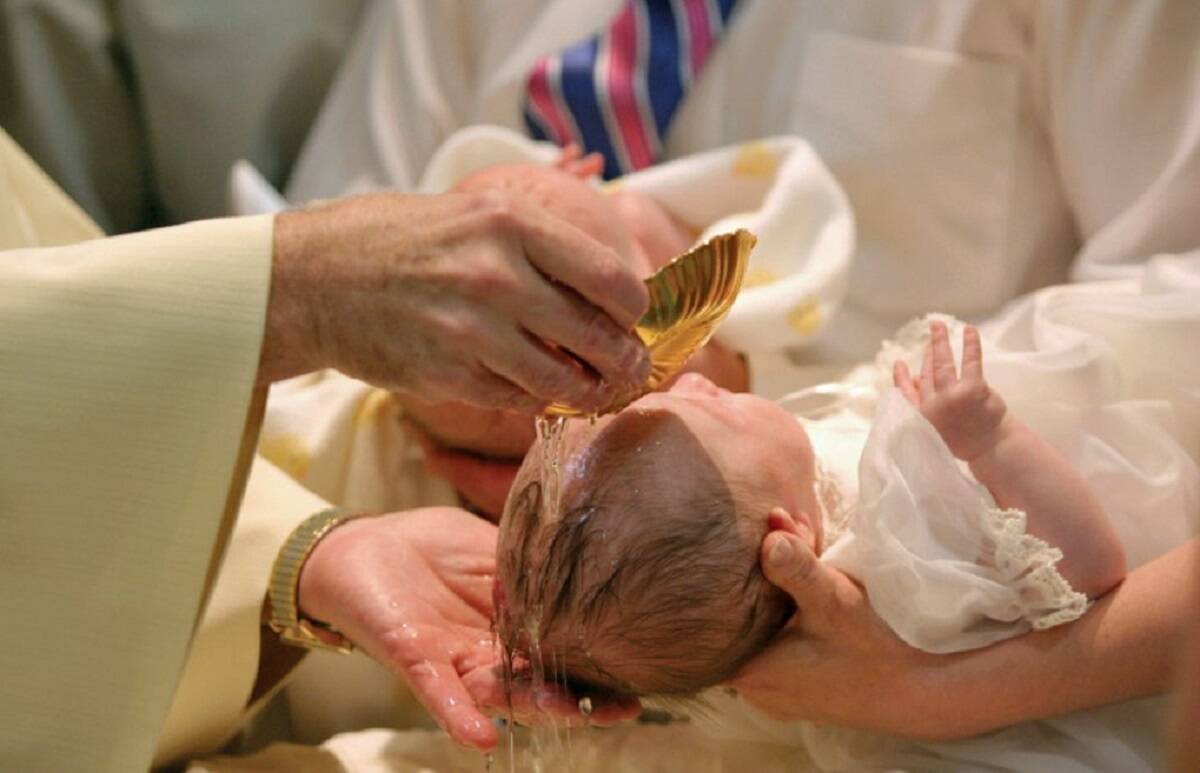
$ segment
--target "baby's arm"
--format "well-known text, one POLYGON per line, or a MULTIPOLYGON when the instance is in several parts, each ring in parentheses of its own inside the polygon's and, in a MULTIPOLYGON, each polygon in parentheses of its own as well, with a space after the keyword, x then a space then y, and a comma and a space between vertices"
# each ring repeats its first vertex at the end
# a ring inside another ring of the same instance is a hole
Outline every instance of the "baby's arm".
POLYGON ((904 362, 896 362, 893 375, 896 386, 938 431, 955 457, 967 462, 975 478, 989 490, 1000 507, 1022 509, 1027 515, 1027 531, 1063 551, 1064 557, 1057 568, 1074 589, 1094 599, 1114 587, 1125 575, 1124 551, 1104 509, 1083 478, 1062 455, 1009 412, 999 394, 990 389, 983 376, 981 348, 978 331, 969 325, 963 332, 962 377, 957 373, 945 324, 934 322, 920 377, 913 380, 904 362))

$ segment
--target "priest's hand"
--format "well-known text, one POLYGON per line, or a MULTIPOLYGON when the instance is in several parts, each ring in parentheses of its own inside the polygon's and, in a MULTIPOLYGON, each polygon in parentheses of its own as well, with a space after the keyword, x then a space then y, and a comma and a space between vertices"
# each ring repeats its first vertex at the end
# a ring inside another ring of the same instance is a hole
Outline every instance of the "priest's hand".
MULTIPOLYGON (((499 736, 487 714, 508 715, 510 706, 504 690, 500 650, 491 630, 497 528, 492 524, 456 508, 438 507, 351 520, 334 529, 318 543, 304 565, 299 584, 299 605, 306 617, 333 625, 365 652, 404 679, 435 720, 455 741, 482 750, 494 748, 499 736)), ((637 703, 599 703, 588 718, 580 713, 576 699, 551 685, 537 692, 517 684, 511 696, 513 716, 526 723, 552 715, 558 723, 611 723, 637 714, 637 703)))
POLYGON ((491 191, 437 195, 376 194, 347 199, 314 209, 283 213, 276 217, 272 284, 259 376, 263 383, 328 366, 383 387, 411 393, 429 400, 455 400, 479 406, 537 413, 549 402, 563 402, 582 409, 597 408, 633 383, 643 383, 649 372, 648 353, 630 330, 649 305, 646 288, 614 251, 513 193, 491 191))

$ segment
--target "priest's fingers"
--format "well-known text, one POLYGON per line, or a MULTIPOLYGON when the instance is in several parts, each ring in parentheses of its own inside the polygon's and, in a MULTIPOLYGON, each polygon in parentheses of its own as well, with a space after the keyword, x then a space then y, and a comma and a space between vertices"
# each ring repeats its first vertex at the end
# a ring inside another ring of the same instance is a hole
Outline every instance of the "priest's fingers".
POLYGON ((591 367, 609 384, 620 389, 641 385, 649 377, 651 365, 646 349, 633 335, 617 326, 608 315, 564 288, 543 284, 535 305, 517 313, 517 318, 532 335, 557 344, 591 367))
POLYGON ((602 244, 567 222, 530 209, 521 216, 522 226, 520 233, 526 256, 530 263, 546 276, 571 288, 587 301, 609 315, 622 330, 630 330, 648 309, 649 297, 647 288, 614 250, 602 244))
POLYGON ((430 713, 438 724, 455 742, 483 751, 488 751, 495 747, 498 740, 498 732, 488 717, 480 711, 454 667, 449 663, 422 660, 402 667, 401 673, 417 698, 430 713))
POLYGON ((427 373, 416 391, 420 396, 429 397, 446 390, 448 386, 452 387, 454 397, 464 402, 479 406, 498 408, 531 415, 540 413, 549 401, 531 394, 524 388, 501 376, 476 361, 470 366, 449 366, 437 375, 443 380, 439 386, 427 373))
POLYGON ((564 403, 582 410, 599 409, 615 395, 613 385, 605 383, 562 352, 553 350, 535 337, 517 328, 495 330, 493 347, 478 354, 482 364, 496 375, 516 385, 538 400, 550 403, 564 403))

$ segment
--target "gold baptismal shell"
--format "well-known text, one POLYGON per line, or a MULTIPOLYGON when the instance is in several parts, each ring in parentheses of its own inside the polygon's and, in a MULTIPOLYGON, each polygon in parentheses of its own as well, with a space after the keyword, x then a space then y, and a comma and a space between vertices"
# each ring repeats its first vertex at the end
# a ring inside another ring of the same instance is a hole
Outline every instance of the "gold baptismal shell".
MULTIPOLYGON (((661 385, 682 368, 691 355, 704 345, 730 310, 740 290, 751 250, 757 238, 747 230, 740 229, 733 233, 719 235, 677 257, 645 281, 650 297, 649 309, 636 325, 635 332, 647 347, 652 363, 651 375, 639 390, 623 394, 598 413, 603 414, 615 412, 661 385)), ((545 413, 566 416, 584 415, 580 410, 561 404, 552 404, 545 413)))

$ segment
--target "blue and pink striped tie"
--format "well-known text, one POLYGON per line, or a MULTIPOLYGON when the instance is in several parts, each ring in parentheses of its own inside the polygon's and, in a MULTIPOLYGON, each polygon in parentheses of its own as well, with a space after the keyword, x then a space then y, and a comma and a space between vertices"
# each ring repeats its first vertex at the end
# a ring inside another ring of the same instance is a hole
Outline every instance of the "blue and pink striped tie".
POLYGON ((696 80, 729 22, 737 0, 630 0, 620 11, 609 28, 594 37, 537 60, 527 82, 523 114, 530 133, 536 139, 549 140, 563 146, 574 141, 587 152, 600 152, 605 159, 604 176, 609 179, 653 164, 662 154, 662 145, 673 116, 690 84, 696 80))

